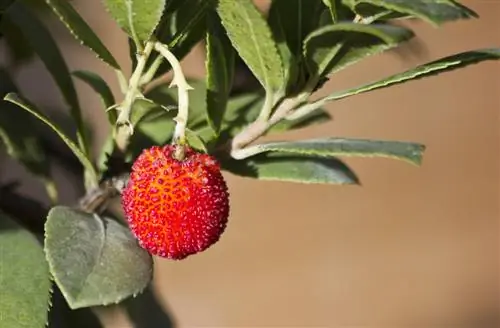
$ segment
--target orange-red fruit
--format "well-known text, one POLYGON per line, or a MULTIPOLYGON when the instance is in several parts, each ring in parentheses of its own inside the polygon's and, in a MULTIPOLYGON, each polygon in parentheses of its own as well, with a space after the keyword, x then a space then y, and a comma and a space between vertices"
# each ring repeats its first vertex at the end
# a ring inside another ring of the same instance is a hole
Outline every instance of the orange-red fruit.
POLYGON ((172 259, 182 259, 190 255, 203 251, 218 241, 226 226, 229 213, 229 204, 227 187, 220 170, 218 162, 211 155, 198 153, 187 146, 184 160, 180 161, 172 157, 176 146, 168 145, 163 147, 154 146, 142 152, 133 165, 129 181, 122 194, 122 204, 131 230, 138 240, 140 245, 152 254, 172 259))

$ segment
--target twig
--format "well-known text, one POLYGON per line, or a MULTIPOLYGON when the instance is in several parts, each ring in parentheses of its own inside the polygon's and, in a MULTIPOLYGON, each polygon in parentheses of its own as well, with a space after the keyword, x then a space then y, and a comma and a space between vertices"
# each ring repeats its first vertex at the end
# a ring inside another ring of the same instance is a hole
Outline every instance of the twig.
POLYGON ((116 134, 115 138, 117 147, 124 152, 127 148, 130 137, 133 133, 133 127, 130 119, 133 103, 139 92, 139 84, 148 59, 154 47, 154 42, 147 42, 143 52, 139 54, 136 68, 130 78, 127 91, 124 99, 120 106, 118 106, 119 112, 118 118, 116 124, 116 134))
POLYGON ((167 46, 158 42, 153 47, 171 64, 174 74, 174 76, 170 86, 176 86, 178 89, 178 113, 174 120, 176 121, 176 125, 173 136, 174 143, 184 144, 185 140, 185 131, 188 119, 189 111, 189 98, 188 91, 194 89, 187 83, 180 64, 176 57, 169 50, 167 46))

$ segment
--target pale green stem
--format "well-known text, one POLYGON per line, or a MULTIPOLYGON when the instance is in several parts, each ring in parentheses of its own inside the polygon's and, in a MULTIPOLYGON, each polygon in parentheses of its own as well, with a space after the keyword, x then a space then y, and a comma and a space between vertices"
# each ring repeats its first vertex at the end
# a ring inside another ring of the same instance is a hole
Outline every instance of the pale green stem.
POLYGON ((156 42, 154 48, 171 64, 174 76, 170 86, 176 86, 178 90, 178 113, 175 119, 176 125, 173 137, 174 142, 185 143, 185 132, 187 124, 189 112, 189 98, 188 91, 193 89, 187 82, 178 59, 170 52, 167 46, 161 43, 156 42))
POLYGON ((273 108, 274 102, 274 93, 268 90, 266 90, 264 103, 259 115, 258 120, 262 122, 266 122, 269 118, 271 114, 273 108))
POLYGON ((326 102, 327 101, 323 98, 311 103, 308 103, 300 107, 295 111, 294 112, 289 114, 286 118, 288 120, 295 120, 307 115, 318 109, 323 106, 326 102))
POLYGON ((119 113, 116 124, 117 131, 116 132, 116 142, 117 146, 120 150, 125 151, 128 145, 129 140, 133 132, 133 127, 130 118, 134 101, 138 94, 140 94, 139 89, 140 80, 142 76, 148 59, 154 47, 154 42, 147 42, 143 52, 139 54, 136 68, 135 69, 129 80, 127 91, 124 99, 119 108, 119 113))
POLYGON ((163 63, 164 57, 162 56, 157 56, 151 65, 141 78, 140 83, 141 86, 145 85, 152 81, 161 64, 163 63))

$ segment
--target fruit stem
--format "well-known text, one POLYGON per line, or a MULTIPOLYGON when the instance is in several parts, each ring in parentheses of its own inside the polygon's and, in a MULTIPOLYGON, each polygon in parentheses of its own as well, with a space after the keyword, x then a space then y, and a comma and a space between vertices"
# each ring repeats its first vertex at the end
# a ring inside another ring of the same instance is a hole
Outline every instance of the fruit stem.
POLYGON ((189 110, 189 98, 188 91, 193 89, 187 82, 180 64, 175 55, 170 52, 167 46, 159 42, 155 42, 154 49, 157 51, 169 62, 173 70, 174 76, 170 85, 170 87, 175 86, 178 88, 178 114, 173 120, 176 121, 176 125, 173 136, 173 142, 181 145, 185 144, 185 132, 188 120, 189 110))
POLYGON ((144 50, 139 53, 136 67, 128 82, 128 87, 123 102, 118 106, 119 114, 116 123, 116 131, 115 139, 117 147, 124 153, 126 149, 130 138, 133 133, 133 126, 130 119, 132 109, 135 98, 140 94, 139 90, 140 82, 142 76, 148 59, 154 47, 154 42, 151 41, 146 43, 144 50))

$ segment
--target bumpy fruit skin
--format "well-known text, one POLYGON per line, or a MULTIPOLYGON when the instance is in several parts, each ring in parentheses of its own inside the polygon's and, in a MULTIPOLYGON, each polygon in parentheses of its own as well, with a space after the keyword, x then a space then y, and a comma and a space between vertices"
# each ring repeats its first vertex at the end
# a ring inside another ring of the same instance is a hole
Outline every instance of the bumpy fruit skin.
POLYGON ((163 147, 154 146, 143 151, 133 164, 130 179, 122 194, 122 205, 132 232, 138 240, 140 245, 152 254, 159 256, 177 260, 183 259, 188 256, 205 250, 219 240, 226 227, 229 213, 229 194, 218 163, 211 155, 199 153, 186 146, 185 159, 180 161, 172 157, 176 147, 170 144, 163 147))

